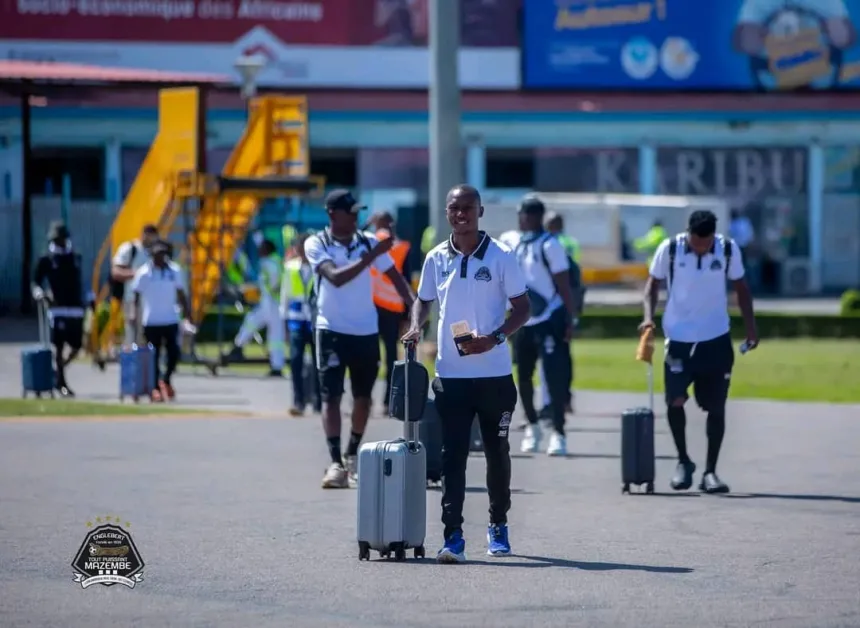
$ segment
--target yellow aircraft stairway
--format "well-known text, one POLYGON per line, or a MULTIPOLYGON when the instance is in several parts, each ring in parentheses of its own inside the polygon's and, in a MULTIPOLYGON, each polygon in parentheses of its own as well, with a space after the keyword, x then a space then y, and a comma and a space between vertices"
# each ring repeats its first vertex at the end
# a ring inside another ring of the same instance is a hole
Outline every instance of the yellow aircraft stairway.
MULTIPOLYGON (((102 283, 103 271, 106 258, 113 255, 122 243, 139 238, 143 227, 148 224, 156 224, 163 236, 170 230, 171 208, 176 177, 178 172, 199 170, 205 141, 203 103, 199 90, 195 88, 172 88, 159 91, 158 128, 156 136, 97 256, 92 278, 92 289, 100 304, 108 301, 109 283, 102 283)), ((122 319, 120 303, 111 303, 109 319, 91 324, 90 349, 94 350, 102 346, 107 337, 115 336, 122 319)))
POLYGON ((184 201, 193 200, 200 207, 189 240, 189 282, 191 286, 191 320, 198 324, 202 321, 205 311, 218 293, 223 274, 233 259, 238 248, 245 240, 249 228, 264 199, 321 192, 323 184, 321 179, 309 176, 309 162, 306 97, 267 96, 251 100, 246 128, 219 176, 214 177, 191 173, 178 175, 175 197, 180 205, 184 201))

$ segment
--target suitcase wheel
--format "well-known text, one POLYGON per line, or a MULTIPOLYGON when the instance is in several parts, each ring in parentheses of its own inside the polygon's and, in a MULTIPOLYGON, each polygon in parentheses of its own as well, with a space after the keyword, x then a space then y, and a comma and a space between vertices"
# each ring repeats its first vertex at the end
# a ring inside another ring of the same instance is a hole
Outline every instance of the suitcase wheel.
POLYGON ((415 548, 414 549, 414 558, 419 560, 425 558, 425 549, 423 545, 422 545, 415 548))
POLYGON ((359 560, 365 560, 370 561, 370 548, 368 543, 364 542, 359 542, 359 560))
POLYGON ((36 392, 35 394, 37 399, 41 399, 41 392, 36 392))
POLYGON ((654 486, 653 482, 650 482, 645 485, 645 493, 648 494, 654 494, 654 486))
POLYGON ((404 561, 406 558, 406 549, 401 545, 395 548, 394 553, 395 561, 404 561))
POLYGON ((628 483, 623 483, 621 489, 621 493, 624 494, 629 494, 630 492, 630 484, 628 483))

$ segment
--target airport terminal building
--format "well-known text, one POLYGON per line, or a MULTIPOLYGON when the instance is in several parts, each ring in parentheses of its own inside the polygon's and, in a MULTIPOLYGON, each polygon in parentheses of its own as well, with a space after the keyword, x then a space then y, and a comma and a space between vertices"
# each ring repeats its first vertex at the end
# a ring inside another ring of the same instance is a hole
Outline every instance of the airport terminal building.
MULTIPOLYGON (((460 52, 463 180, 502 198, 509 191, 638 193, 721 197, 752 220, 762 254, 777 267, 772 288, 780 294, 813 294, 860 286, 860 93, 855 93, 853 68, 860 53, 851 41, 829 58, 833 68, 774 73, 729 48, 741 1, 729 0, 709 9, 712 21, 690 15, 682 1, 639 4, 664 6, 665 16, 644 12, 625 25, 590 23, 594 16, 569 14, 559 21, 553 3, 462 3, 464 48, 460 52), (725 30, 725 42, 709 42, 703 23, 725 30)), ((350 0, 363 14, 335 11, 333 0, 293 3, 293 13, 236 20, 194 35, 208 41, 189 41, 189 30, 156 30, 152 18, 105 16, 87 19, 84 27, 60 32, 48 26, 49 16, 6 14, 0 28, 2 56, 187 71, 232 72, 232 61, 240 54, 264 55, 268 63, 259 78, 260 90, 308 96, 312 173, 326 177, 327 185, 353 187, 372 202, 426 210, 428 181, 426 2, 403 2, 405 13, 386 14, 373 0, 350 0), (354 26, 374 15, 377 20, 363 30, 354 26), (132 30, 149 41, 129 41, 132 30)), ((121 202, 141 164, 157 128, 157 96, 153 90, 90 90, 31 97, 34 152, 28 175, 29 192, 38 199, 61 196, 65 178, 78 231, 98 230, 121 202)), ((0 98, 0 200, 4 234, 3 268, 16 263, 15 209, 23 195, 19 101, 0 98)), ((217 173, 242 132, 246 116, 237 88, 208 94, 207 170, 217 173)), ((199 10, 186 20, 210 24, 199 10)), ((4 293, 12 278, 0 280, 4 293)))

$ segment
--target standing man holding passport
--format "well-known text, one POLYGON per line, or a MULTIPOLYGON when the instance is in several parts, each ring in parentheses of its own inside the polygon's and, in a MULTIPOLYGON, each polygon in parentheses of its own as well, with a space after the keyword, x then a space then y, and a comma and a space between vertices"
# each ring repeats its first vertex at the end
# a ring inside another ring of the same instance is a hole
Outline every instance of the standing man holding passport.
POLYGON ((436 377, 432 384, 443 433, 442 470, 443 479, 442 520, 444 527, 444 544, 436 557, 440 563, 458 563, 465 560, 465 543, 462 530, 467 467, 474 416, 478 417, 485 450, 489 502, 488 555, 505 556, 511 553, 507 525, 510 497, 511 460, 508 438, 512 414, 516 406, 517 390, 513 380, 511 356, 505 341, 531 317, 525 279, 511 250, 479 229, 479 220, 484 211, 479 193, 473 186, 461 185, 451 189, 446 198, 446 215, 452 230, 451 238, 430 250, 425 259, 416 300, 412 308, 410 329, 402 340, 417 343, 434 301, 439 302, 438 351, 436 359, 436 377), (509 303, 512 311, 505 319, 509 303))

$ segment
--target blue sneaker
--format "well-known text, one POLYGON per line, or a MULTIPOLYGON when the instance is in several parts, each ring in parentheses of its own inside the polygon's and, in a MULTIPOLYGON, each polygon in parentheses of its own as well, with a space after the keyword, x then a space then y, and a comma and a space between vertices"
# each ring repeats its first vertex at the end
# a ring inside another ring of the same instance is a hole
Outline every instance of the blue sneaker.
POLYGON ((489 525, 487 535, 488 549, 487 554, 491 556, 509 556, 511 553, 511 548, 508 536, 508 529, 507 525, 489 525))
POLYGON ((456 531, 447 538, 443 546, 439 551, 437 555, 437 563, 452 564, 460 563, 465 561, 465 542, 461 531, 456 531))

